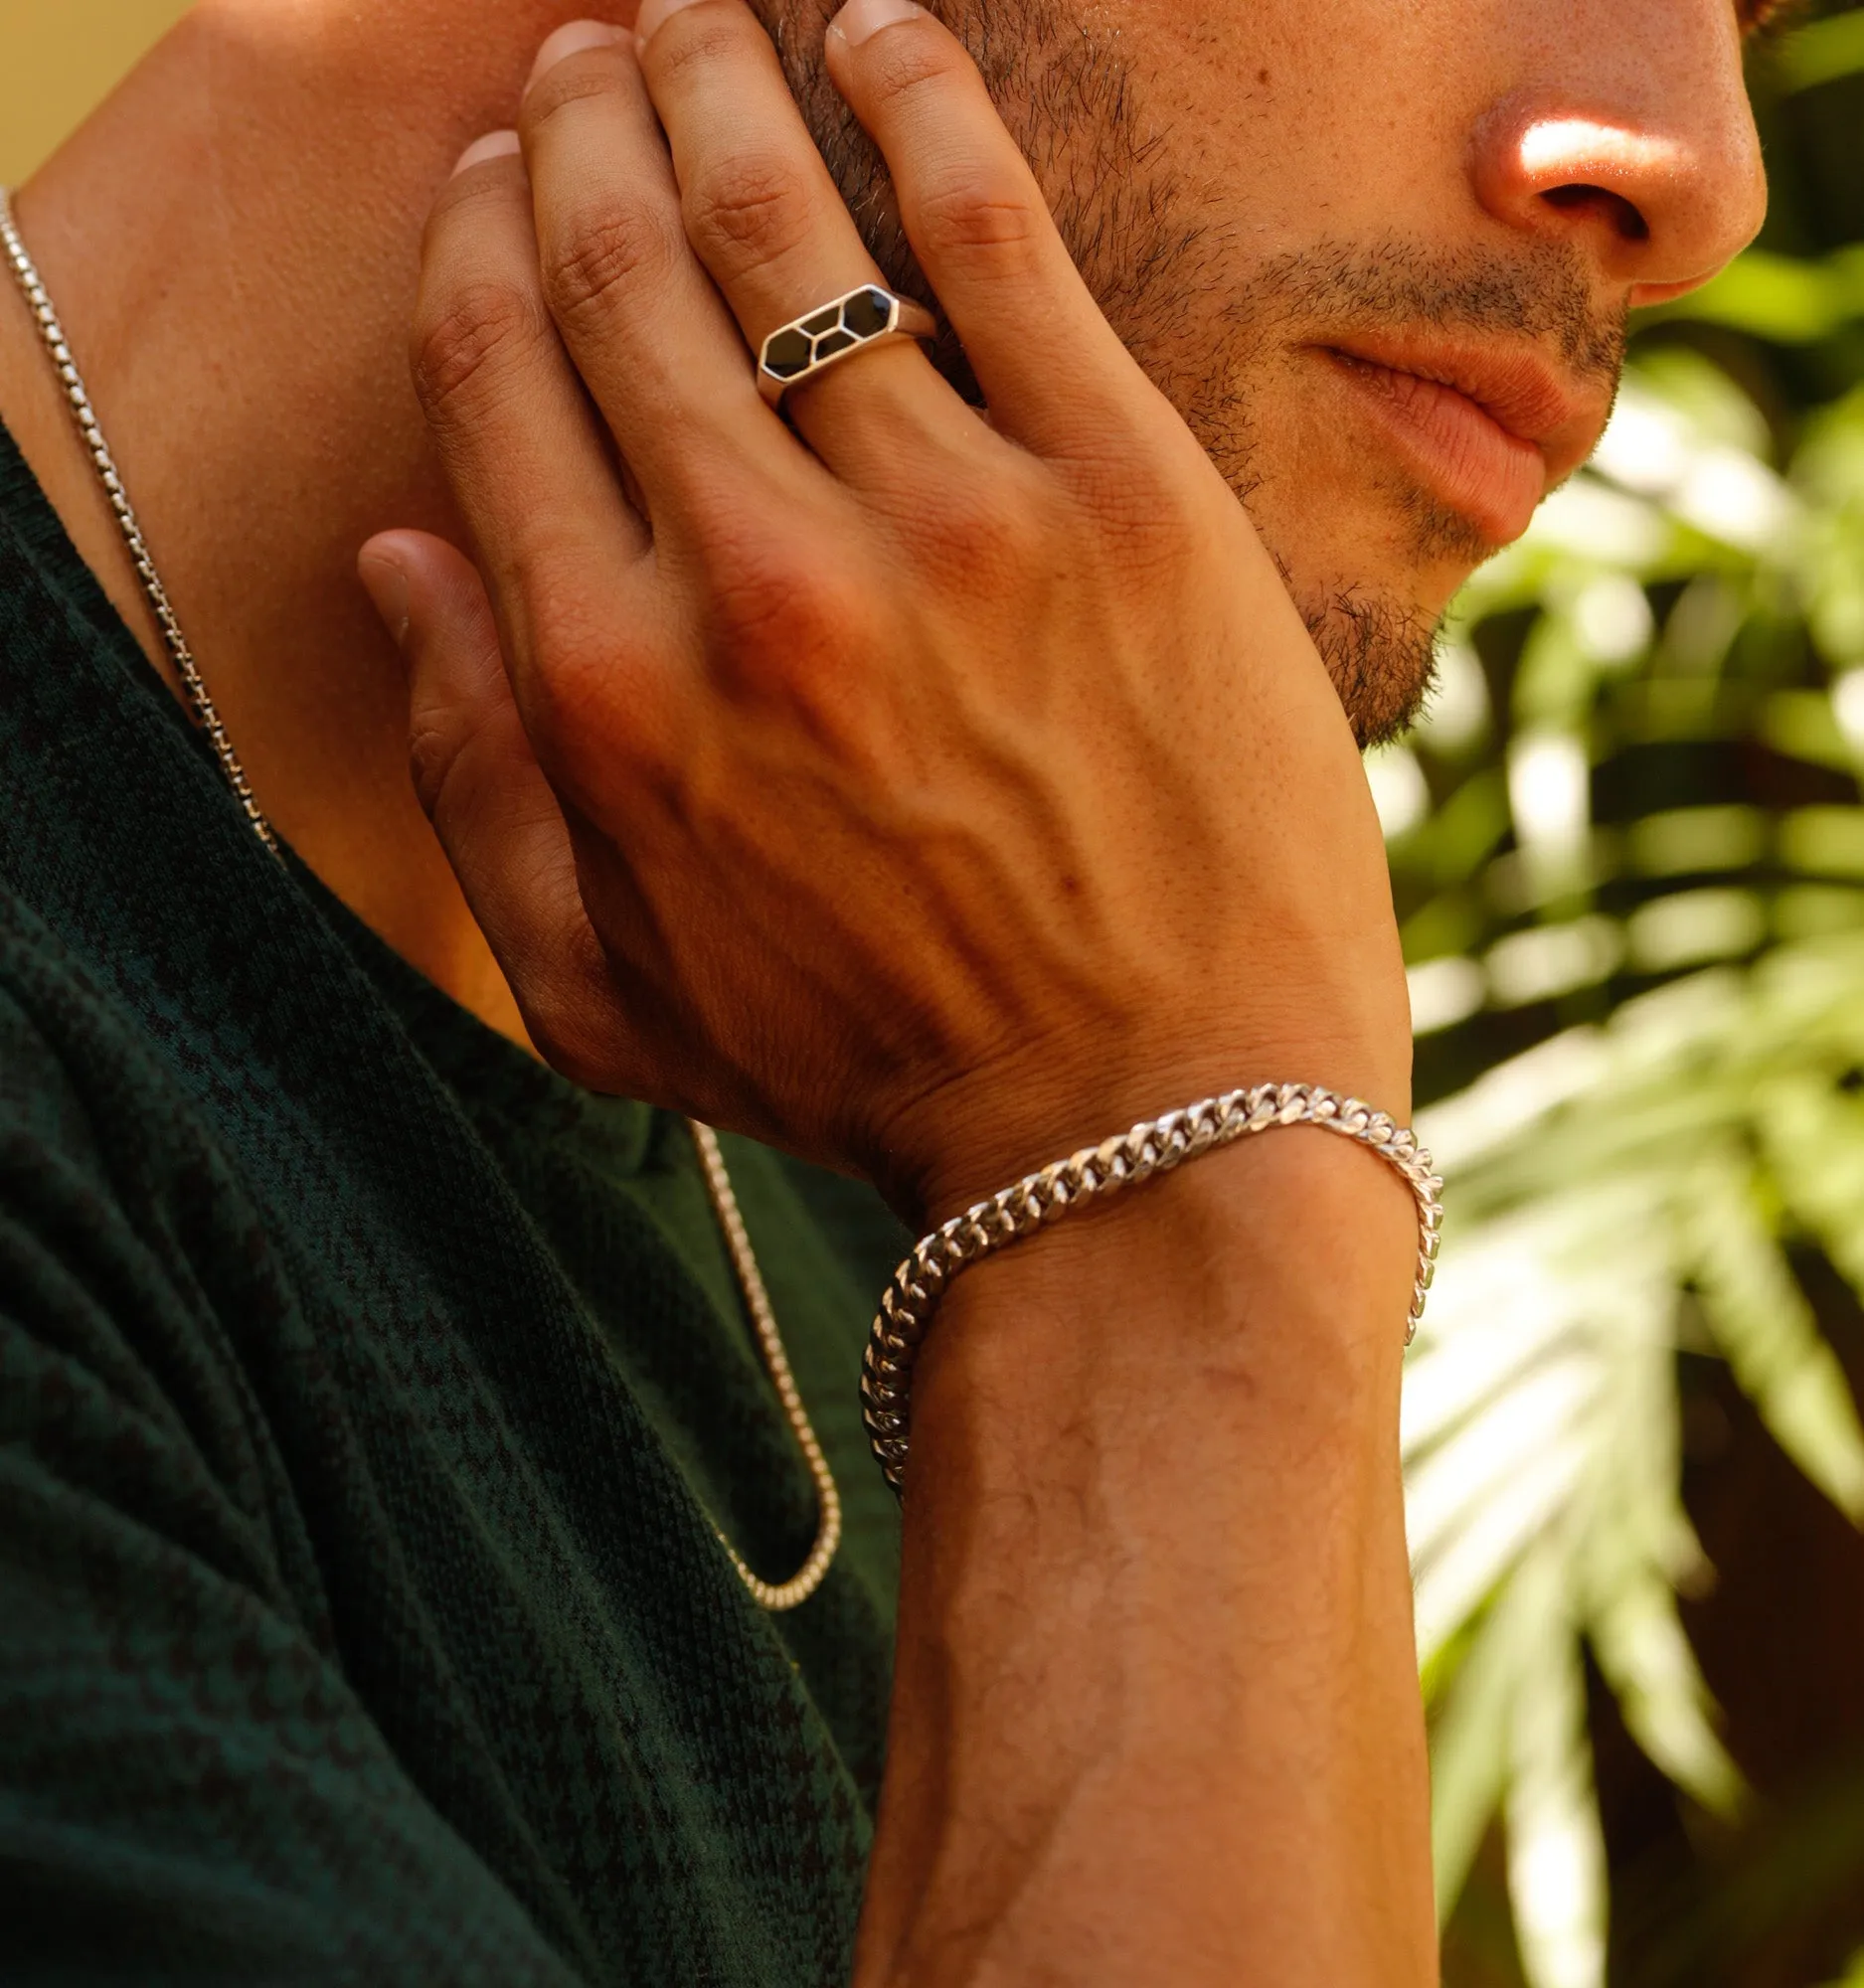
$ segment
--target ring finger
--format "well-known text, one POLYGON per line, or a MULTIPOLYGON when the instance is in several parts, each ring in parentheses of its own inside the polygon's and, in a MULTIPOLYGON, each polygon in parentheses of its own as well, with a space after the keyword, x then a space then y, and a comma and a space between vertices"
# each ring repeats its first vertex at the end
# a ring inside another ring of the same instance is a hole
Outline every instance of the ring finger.
MULTIPOLYGON (((772 43, 743 0, 644 0, 638 19, 641 69, 671 149, 688 237, 756 353, 770 333, 865 284, 885 284, 794 103, 772 43)), ((892 340, 797 384, 785 401, 799 430, 838 476, 863 488, 900 479, 907 466, 906 436, 963 444, 987 432, 910 340, 892 340)))

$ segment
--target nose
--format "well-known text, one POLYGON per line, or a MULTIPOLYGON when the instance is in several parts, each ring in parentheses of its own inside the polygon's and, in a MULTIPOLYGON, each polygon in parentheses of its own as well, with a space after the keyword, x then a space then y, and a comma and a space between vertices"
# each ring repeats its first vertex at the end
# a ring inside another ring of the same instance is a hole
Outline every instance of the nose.
POLYGON ((1496 103, 1478 125, 1471 164, 1476 196, 1497 220, 1539 239, 1566 242, 1588 258, 1604 282, 1639 306, 1664 301, 1706 281, 1757 234, 1766 212, 1766 184, 1759 139, 1742 76, 1740 40, 1726 0, 1703 5, 1612 0, 1595 35, 1576 32, 1525 86, 1496 103))

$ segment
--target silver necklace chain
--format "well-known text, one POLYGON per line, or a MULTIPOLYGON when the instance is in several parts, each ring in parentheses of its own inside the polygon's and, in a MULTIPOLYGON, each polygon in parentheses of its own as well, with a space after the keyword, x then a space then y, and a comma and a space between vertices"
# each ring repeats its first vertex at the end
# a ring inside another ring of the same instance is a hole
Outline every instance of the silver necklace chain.
MULTIPOLYGON (((257 800, 160 578, 51 298, 18 230, 9 191, 0 186, 0 242, 55 368, 82 440, 95 470, 196 721, 209 738, 224 775, 255 836, 275 858, 281 856, 277 836, 257 800)), ((817 1535, 805 1562, 794 1577, 776 1584, 758 1577, 720 1528, 714 1531, 745 1586, 760 1605, 772 1612, 793 1608, 815 1593, 835 1556, 842 1531, 842 1511, 837 1487, 798 1391, 717 1135, 707 1124, 688 1119, 708 1196, 722 1232, 761 1355, 813 1481, 818 1509, 817 1535)))

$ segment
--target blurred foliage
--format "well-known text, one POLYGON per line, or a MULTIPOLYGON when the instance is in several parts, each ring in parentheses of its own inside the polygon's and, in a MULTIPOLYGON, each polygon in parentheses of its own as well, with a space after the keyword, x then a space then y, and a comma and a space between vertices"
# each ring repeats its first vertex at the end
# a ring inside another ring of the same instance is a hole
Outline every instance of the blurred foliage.
POLYGON ((1621 1908, 1594 1785, 1600 1697, 1673 1787, 1700 1842, 1731 1841, 1756 1815, 1678 1607, 1715 1578, 1683 1503, 1681 1431, 1689 1362, 1720 1361, 1780 1448, 1851 1523, 1864 1522, 1864 1428, 1806 1280, 1812 1263, 1864 1296, 1864 8, 1826 6, 1756 50, 1753 78, 1775 201, 1763 242, 1705 289, 1643 319, 1612 424, 1592 463, 1547 503, 1529 536, 1475 577, 1450 623, 1434 703, 1409 739, 1370 757, 1411 972, 1424 1130, 1450 1182, 1444 1261, 1408 1378, 1404 1429, 1422 1660, 1432 1717, 1440 1910, 1513 1929, 1481 1981, 1581 1988, 1625 1985, 1788 1980, 1742 1971, 1745 1940, 1823 1890, 1854 1895, 1848 1940, 1797 1988, 1863 1986, 1864 1873, 1864 1781, 1848 1787, 1826 1821, 1773 1818, 1753 1883, 1728 1888, 1710 1949, 1686 1927, 1656 1928, 1641 1968, 1620 1966, 1608 1915, 1621 1908))
POLYGON ((1445 1159, 1462 1236, 1445 1257, 1407 1381, 1404 1427, 1421 1655, 1434 1701, 1435 1835, 1440 1896, 1453 1905, 1488 1820, 1505 1804, 1511 1897, 1527 1974, 1539 1988, 1581 1988, 1604 1979, 1606 1859, 1593 1785, 1583 1643, 1644 1751, 1704 1811, 1732 1819, 1744 1805, 1744 1780, 1717 1736, 1712 1705, 1678 1615, 1676 1589, 1700 1584, 1709 1572, 1679 1494, 1678 1347, 1724 1359, 1778 1443, 1851 1520, 1864 1519, 1864 1438, 1847 1383, 1781 1243, 1807 1241, 1864 1291, 1864 936, 1769 947, 1750 970, 1693 973, 1503 1065, 1423 1119, 1425 1137, 1445 1159))

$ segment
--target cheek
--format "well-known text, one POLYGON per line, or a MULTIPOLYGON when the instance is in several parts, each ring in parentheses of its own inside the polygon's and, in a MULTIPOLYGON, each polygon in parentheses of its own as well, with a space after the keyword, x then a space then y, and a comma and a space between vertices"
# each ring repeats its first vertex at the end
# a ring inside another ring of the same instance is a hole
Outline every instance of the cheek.
POLYGON ((1391 232, 1429 237, 1440 234, 1466 176, 1467 128, 1483 96, 1480 51, 1489 44, 1482 25, 1495 0, 1244 0, 1218 11, 1186 7, 1180 0, 1126 0, 1115 8, 1117 40, 1186 192, 1232 219, 1249 257, 1296 248, 1322 235, 1359 239, 1391 232))

